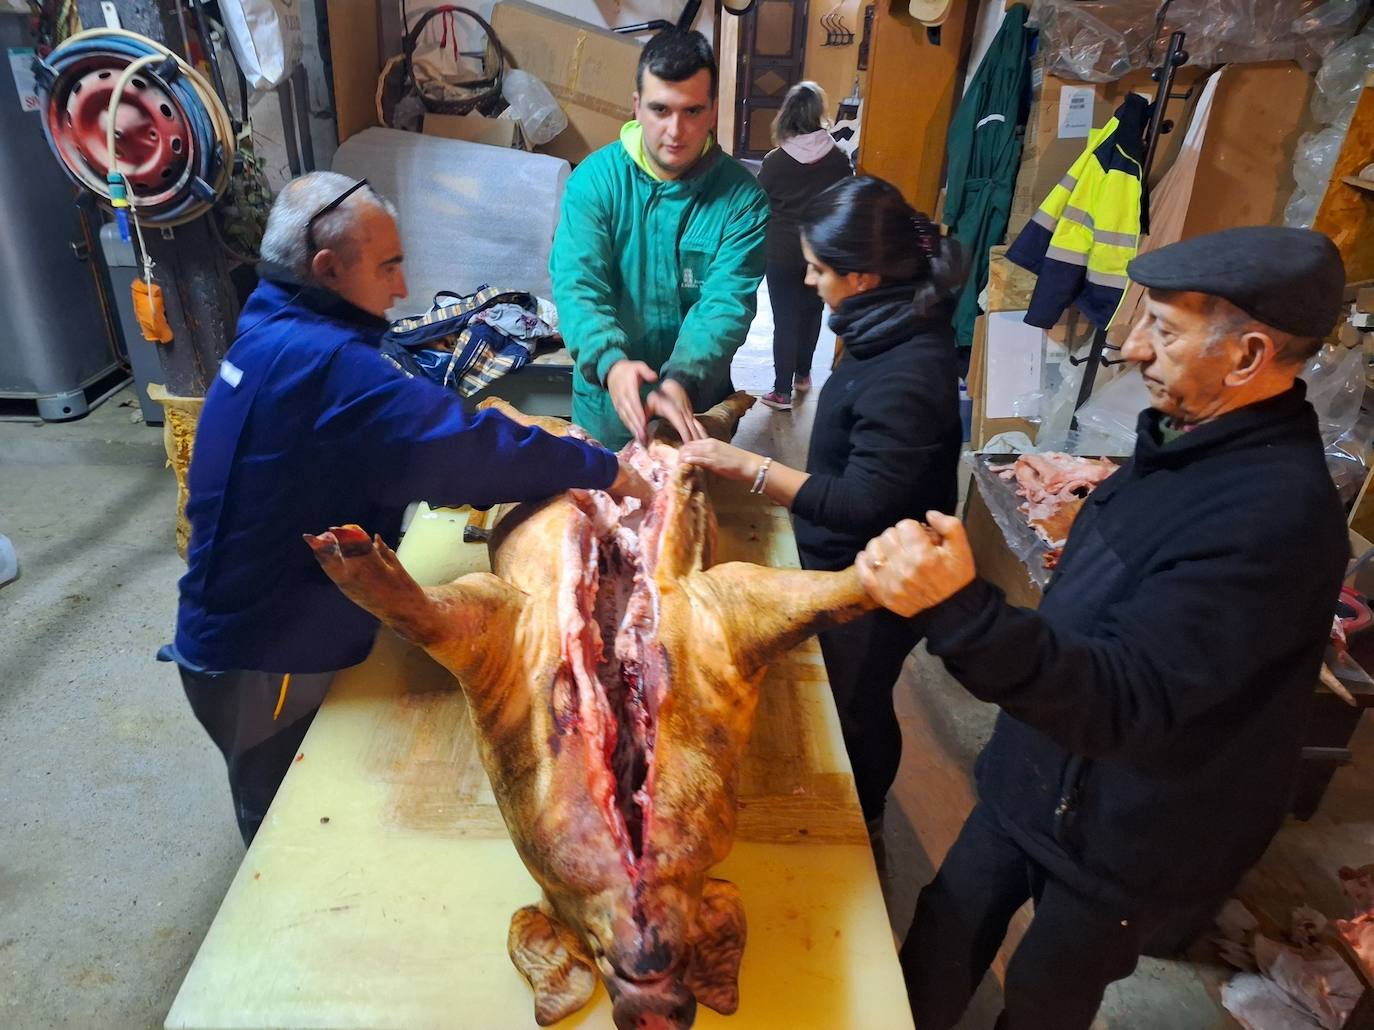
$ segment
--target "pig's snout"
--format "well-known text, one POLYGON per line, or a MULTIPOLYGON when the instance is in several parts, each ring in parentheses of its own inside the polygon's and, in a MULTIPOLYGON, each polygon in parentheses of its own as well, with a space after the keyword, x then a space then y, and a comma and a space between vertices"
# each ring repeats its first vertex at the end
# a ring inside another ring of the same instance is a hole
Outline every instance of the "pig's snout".
POLYGON ((674 975, 656 981, 646 982, 620 981, 609 985, 613 1000, 613 1019, 617 1030, 686 1030, 694 1024, 697 1004, 695 997, 674 975))

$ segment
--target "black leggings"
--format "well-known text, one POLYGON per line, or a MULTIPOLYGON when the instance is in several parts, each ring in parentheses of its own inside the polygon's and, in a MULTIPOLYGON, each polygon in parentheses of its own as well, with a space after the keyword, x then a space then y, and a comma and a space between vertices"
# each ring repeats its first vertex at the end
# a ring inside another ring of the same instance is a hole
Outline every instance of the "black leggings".
MULTIPOLYGON (((922 636, 917 622, 880 609, 839 627, 817 634, 865 821, 882 815, 887 794, 895 780, 902 752, 902 734, 893 706, 893 689, 904 662, 922 636)), ((802 553, 802 566, 811 569, 827 567, 811 561, 802 553)))
POLYGON ((798 266, 770 263, 765 268, 774 325, 773 347, 775 370, 775 392, 787 397, 792 392, 794 376, 809 376, 818 339, 824 305, 817 293, 804 282, 806 270, 804 265, 798 266))

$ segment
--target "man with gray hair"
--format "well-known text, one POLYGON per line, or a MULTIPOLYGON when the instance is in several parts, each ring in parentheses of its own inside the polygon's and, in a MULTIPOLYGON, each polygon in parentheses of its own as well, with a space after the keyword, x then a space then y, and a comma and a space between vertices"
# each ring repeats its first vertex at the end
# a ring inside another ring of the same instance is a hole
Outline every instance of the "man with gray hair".
POLYGON ((159 651, 159 659, 176 662, 191 707, 226 758, 240 832, 251 841, 336 671, 366 658, 378 621, 346 598, 324 575, 301 536, 351 522, 374 527, 394 546, 407 503, 422 499, 446 507, 530 500, 578 487, 648 498, 648 486, 613 454, 597 446, 522 426, 495 412, 467 413, 456 395, 422 379, 408 379, 378 353, 388 307, 407 294, 394 208, 367 185, 335 173, 312 173, 287 184, 274 204, 262 244, 261 280, 240 314, 238 333, 206 395, 190 466, 187 517, 191 527, 187 574, 182 578, 175 642, 159 651))
POLYGON ((1340 319, 1345 278, 1341 255, 1330 239, 1306 229, 1249 225, 1193 237, 1134 258, 1127 271, 1148 292, 1144 314, 1122 346, 1121 357, 1139 367, 1151 401, 1138 420, 1134 455, 1084 500, 1038 610, 1015 608, 978 575, 968 538, 957 518, 936 512, 885 531, 856 561, 860 579, 876 601, 903 617, 920 616, 928 649, 973 696, 1002 710, 976 765, 977 802, 934 878, 922 891, 900 956, 917 1027, 927 1030, 955 1027, 1002 944, 1014 912, 1033 899, 1034 916, 1006 966, 1000 1030, 1089 1030, 1108 984, 1130 975, 1143 951, 1158 953, 1205 926, 1279 829, 1297 776, 1304 731, 1348 556, 1345 516, 1324 460, 1319 423, 1298 374, 1340 319))

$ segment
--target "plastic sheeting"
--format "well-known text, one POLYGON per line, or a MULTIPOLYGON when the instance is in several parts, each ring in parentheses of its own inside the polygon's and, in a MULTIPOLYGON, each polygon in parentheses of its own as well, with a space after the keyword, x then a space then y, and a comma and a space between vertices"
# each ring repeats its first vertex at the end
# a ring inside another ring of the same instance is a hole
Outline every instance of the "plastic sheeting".
POLYGON ((1285 209, 1285 224, 1292 227, 1310 228, 1329 182, 1362 89, 1365 76, 1374 63, 1374 22, 1370 22, 1361 33, 1332 50, 1326 57, 1315 78, 1315 89, 1310 108, 1313 120, 1320 127, 1301 136, 1296 146, 1293 169, 1296 188, 1285 209))
POLYGON ((1365 392, 1365 355, 1361 348, 1346 349, 1326 346, 1309 361, 1301 376, 1307 385, 1307 398, 1316 411, 1324 447, 1327 467, 1344 503, 1352 502, 1363 483, 1367 472, 1370 441, 1370 423, 1362 417, 1362 404, 1365 392))
POLYGON ((1203 65, 1293 59, 1311 72, 1330 50, 1354 34, 1368 8, 1370 0, 1171 0, 1161 24, 1156 21, 1160 0, 1037 0, 1033 16, 1041 28, 1041 47, 1047 72, 1066 78, 1101 82, 1114 81, 1131 72, 1160 64, 1171 31, 1185 30, 1190 63, 1203 65))
POLYGON ((393 318, 426 310, 437 292, 471 293, 486 284, 546 296, 551 292, 548 263, 560 205, 570 166, 562 159, 514 150, 381 128, 370 128, 345 140, 336 153, 332 170, 358 178, 367 177, 373 187, 396 204, 410 295, 390 311, 393 318))

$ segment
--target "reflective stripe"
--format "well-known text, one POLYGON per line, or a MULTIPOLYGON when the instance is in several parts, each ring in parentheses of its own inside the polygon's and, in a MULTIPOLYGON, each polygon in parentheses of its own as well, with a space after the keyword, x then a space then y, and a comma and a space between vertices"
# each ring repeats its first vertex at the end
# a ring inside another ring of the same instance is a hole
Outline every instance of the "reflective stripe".
POLYGON ((1078 181, 1076 177, 1070 174, 1066 174, 1059 184, 1062 187, 1066 189, 1071 193, 1076 187, 1078 181))
POLYGON ((975 124, 975 130, 982 127, 987 124, 993 122, 1001 122, 1005 123, 1006 119, 1005 115, 998 113, 988 115, 975 124))
POLYGON ((1124 290, 1128 284, 1128 278, 1123 275, 1115 275, 1088 268, 1086 275, 1088 281, 1096 285, 1124 290))
POLYGON ((1078 223, 1090 229, 1094 229, 1094 221, 1092 215, 1085 210, 1070 204, 1065 207, 1062 218, 1078 223))
POLYGON ((1057 221, 1053 216, 1042 210, 1037 210, 1030 220, 1052 232, 1057 228, 1057 221))
POLYGON ((220 377, 232 387, 236 388, 242 380, 243 375, 243 371, 227 360, 223 360, 220 367, 219 373, 220 377))
POLYGON ((1086 267, 1088 262, 1088 255, 1056 246, 1047 247, 1046 257, 1070 264, 1086 267))
POLYGON ((1135 248, 1137 244, 1137 237, 1129 233, 1112 232, 1094 228, 1094 242, 1105 245, 1135 248))

